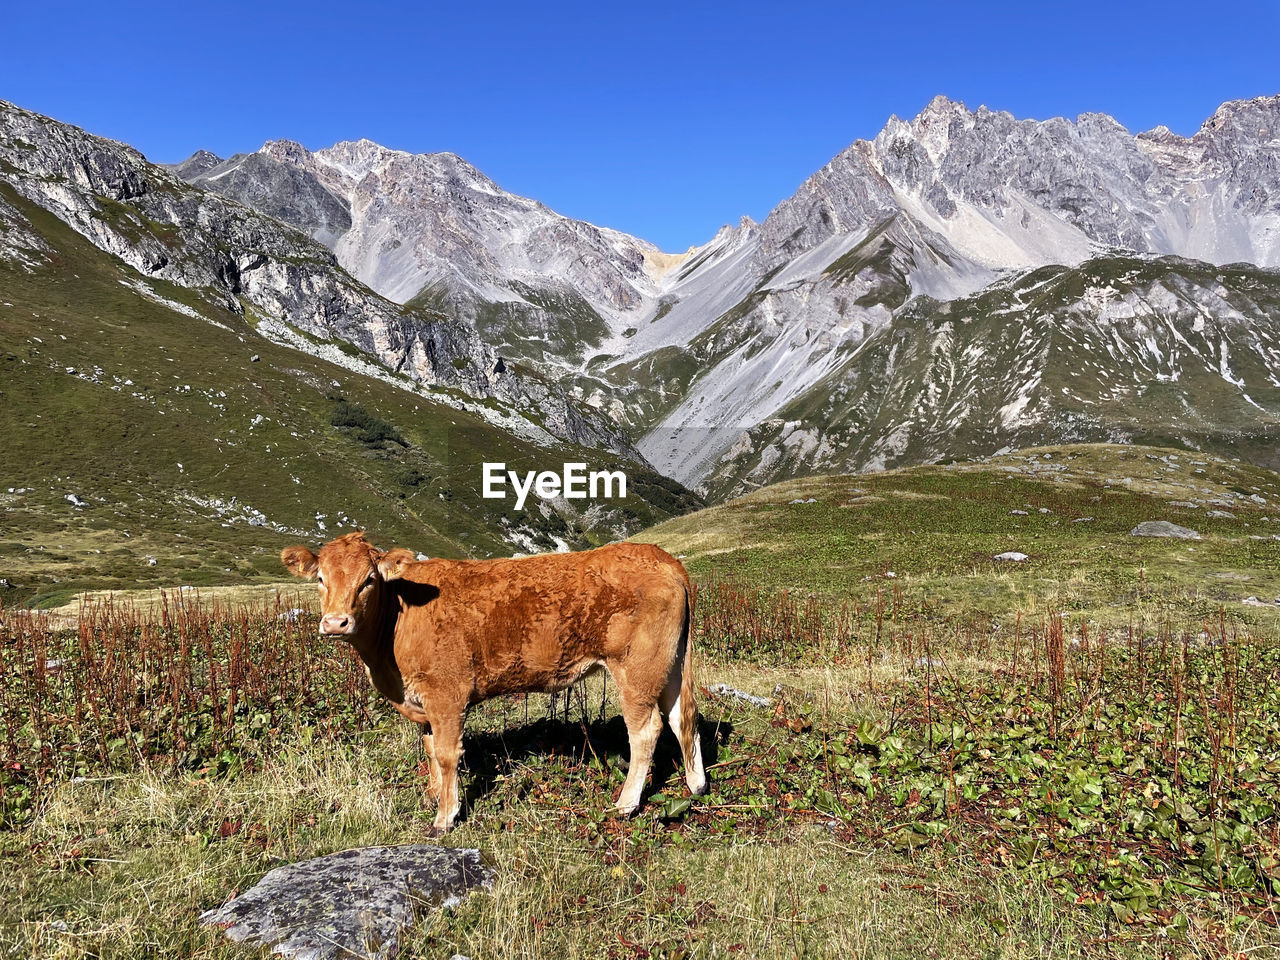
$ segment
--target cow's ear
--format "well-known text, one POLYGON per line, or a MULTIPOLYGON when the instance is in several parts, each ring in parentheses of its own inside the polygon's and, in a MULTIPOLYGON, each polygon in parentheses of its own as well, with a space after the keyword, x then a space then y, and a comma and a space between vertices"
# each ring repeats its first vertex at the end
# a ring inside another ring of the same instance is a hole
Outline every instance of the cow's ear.
POLYGON ((318 559, 312 551, 304 546, 293 546, 282 550, 281 559, 286 568, 295 576, 311 579, 318 574, 318 559))
POLYGON ((396 548, 384 553, 377 562, 378 571, 384 580, 393 580, 400 579, 404 574, 407 567, 416 562, 416 556, 412 551, 402 548, 396 548))

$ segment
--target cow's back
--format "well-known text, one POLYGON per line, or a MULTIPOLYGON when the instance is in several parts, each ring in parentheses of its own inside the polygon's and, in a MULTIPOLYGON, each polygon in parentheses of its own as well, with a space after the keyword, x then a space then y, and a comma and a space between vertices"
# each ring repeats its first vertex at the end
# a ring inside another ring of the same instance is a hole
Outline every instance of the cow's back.
POLYGON ((687 613, 689 582, 682 564, 658 547, 646 544, 619 543, 584 552, 482 561, 428 560, 406 568, 400 590, 401 610, 396 624, 395 655, 407 687, 470 686, 473 701, 510 692, 562 689, 592 666, 624 658, 632 643, 667 643, 667 634, 678 629, 687 613))

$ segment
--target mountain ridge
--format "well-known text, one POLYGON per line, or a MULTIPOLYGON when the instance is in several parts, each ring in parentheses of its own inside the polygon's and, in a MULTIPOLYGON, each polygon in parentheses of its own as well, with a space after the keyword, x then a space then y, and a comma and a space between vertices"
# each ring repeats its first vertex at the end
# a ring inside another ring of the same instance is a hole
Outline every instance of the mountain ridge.
MULTIPOLYGON (((612 423, 540 377, 501 362, 497 353, 467 324, 428 310, 403 308, 367 289, 342 269, 331 251, 278 217, 186 184, 169 170, 150 164, 138 150, 0 101, 0 179, 25 199, 49 211, 98 247, 138 272, 198 292, 213 305, 235 316, 249 315, 264 335, 300 347, 315 341, 352 347, 386 375, 434 392, 446 404, 485 401, 502 408, 501 415, 531 436, 552 437, 613 449, 636 459, 635 449, 612 423)), ((330 349, 340 363, 346 354, 330 349)))
MULTIPOLYGON (((667 254, 645 241, 557 214, 538 201, 510 194, 462 158, 448 153, 414 155, 357 139, 314 151, 286 139, 218 163, 201 153, 178 165, 202 189, 226 194, 323 240, 339 265, 383 296, 472 330, 496 355, 525 364, 635 437, 639 451, 666 474, 719 496, 805 471, 890 465, 906 457, 952 456, 953 449, 903 439, 943 428, 922 422, 927 408, 892 410, 890 419, 858 417, 814 434, 813 418, 838 395, 856 406, 917 394, 919 385, 875 379, 923 375, 921 366, 896 362, 864 366, 883 344, 950 323, 951 341, 935 343, 943 364, 962 366, 977 347, 964 338, 993 324, 1008 326, 1007 364, 970 371, 971 389, 1004 401, 972 408, 997 413, 1025 392, 1014 371, 1031 373, 1030 338, 1018 326, 1081 319, 1064 304, 1009 307, 1001 283, 1021 294, 1050 265, 1067 270, 1055 288, 1079 298, 1098 344, 1121 328, 1093 308, 1110 296, 1130 310, 1125 324, 1173 329, 1184 369, 1219 371, 1152 413, 1154 436, 1236 444, 1183 426, 1215 423, 1254 451, 1280 412, 1270 388, 1280 372, 1268 352, 1242 374, 1233 364, 1243 342, 1271 343, 1280 230, 1280 96, 1223 103, 1190 138, 1156 128, 1134 135, 1105 113, 1033 121, 939 96, 908 121, 893 116, 873 139, 855 140, 756 223, 747 219, 682 254, 667 254), (856 446, 885 453, 847 457, 852 422, 872 432, 856 446), (1211 343, 1192 330, 1197 310, 1220 320, 1211 343), (1197 404, 1250 412, 1227 423, 1197 404), (1161 275, 1155 287, 1136 289, 1145 262, 1161 275), (976 314, 960 326, 946 319, 947 304, 976 314), (1246 278, 1226 269, 1241 260, 1255 265, 1246 278), (1233 277, 1228 290, 1205 269, 1233 277), (807 438, 787 448, 782 435, 807 438)), ((1115 418, 1130 418, 1129 399, 1071 380, 1055 400, 1023 405, 1044 418, 1036 442, 1079 439, 1078 431, 1109 440, 1115 418), (1069 417, 1058 408, 1067 394, 1080 398, 1069 417)), ((1150 368, 1142 351, 1126 348, 1111 373, 1126 384, 1150 368)), ((969 440, 982 455, 1009 441, 999 428, 969 440)))

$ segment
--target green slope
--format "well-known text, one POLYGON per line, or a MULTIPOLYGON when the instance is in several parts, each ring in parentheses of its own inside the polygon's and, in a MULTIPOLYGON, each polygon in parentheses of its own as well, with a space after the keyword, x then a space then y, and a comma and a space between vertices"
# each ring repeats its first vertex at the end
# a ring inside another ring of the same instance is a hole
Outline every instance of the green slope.
POLYGON ((1263 621, 1280 626, 1280 577, 1280 475, 1260 467, 1187 451, 1134 446, 1069 444, 950 465, 914 467, 874 474, 813 477, 776 484, 737 499, 659 524, 635 538, 656 543, 682 557, 697 580, 727 580, 750 587, 799 590, 875 603, 876 593, 905 596, 907 608, 984 624, 1017 611, 1058 609, 1081 612, 1113 626, 1177 610, 1179 621, 1202 616, 1215 621, 1221 608, 1232 621, 1263 621), (1199 531, 1200 541, 1131 537, 1133 527, 1147 520, 1165 520, 1199 531), (992 558, 1009 550, 1027 554, 1025 563, 997 562, 992 558), (1248 596, 1258 597, 1263 606, 1242 603, 1248 596))
POLYGON ((6 199, 54 252, 34 272, 0 258, 0 575, 0 600, 9 604, 80 587, 121 587, 160 583, 215 583, 279 577, 278 549, 361 525, 379 542, 403 544, 434 555, 509 555, 513 542, 550 549, 559 539, 576 546, 603 541, 693 506, 697 502, 678 485, 628 464, 635 494, 615 509, 584 517, 502 510, 507 502, 481 500, 478 479, 451 474, 448 463, 486 459, 535 464, 582 458, 600 464, 599 454, 570 447, 539 449, 474 415, 267 340, 254 331, 251 320, 212 307, 193 292, 142 276, 93 246, 56 218, 1 186, 6 199))

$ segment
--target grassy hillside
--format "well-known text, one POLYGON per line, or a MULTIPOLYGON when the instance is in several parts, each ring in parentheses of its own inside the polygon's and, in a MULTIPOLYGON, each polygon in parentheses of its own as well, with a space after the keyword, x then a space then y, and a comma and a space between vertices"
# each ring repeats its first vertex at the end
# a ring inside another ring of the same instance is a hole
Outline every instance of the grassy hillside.
POLYGON ((1183 615, 1216 618, 1220 605, 1233 620, 1275 623, 1280 593, 1280 476, 1264 468, 1188 451, 1131 446, 1075 445, 1043 448, 952 465, 919 467, 862 475, 814 477, 777 484, 732 501, 659 524, 638 537, 683 556, 693 575, 770 589, 789 588, 834 595, 871 596, 878 590, 902 593, 907 602, 933 614, 973 621, 1051 605, 1115 623, 1169 609, 1183 615), (1203 540, 1134 538, 1129 531, 1147 520, 1165 520, 1199 531, 1203 540), (1029 556, 1022 564, 992 559, 1009 550, 1029 556), (1243 604, 1250 595, 1268 602, 1270 608, 1243 604))
POLYGON ((584 450, 535 448, 481 417, 269 341, 255 331, 252 318, 211 307, 190 291, 141 276, 96 248, 50 215, 3 188, 8 199, 55 252, 52 265, 29 272, 12 261, 0 261, 0 434, 4 465, 0 501, 0 602, 58 602, 77 588, 186 583, 210 584, 279 577, 278 550, 290 541, 318 541, 358 525, 380 542, 406 545, 434 555, 479 556, 511 553, 514 543, 549 550, 560 540, 579 546, 610 539, 696 503, 680 486, 628 465, 635 493, 620 508, 584 519, 529 510, 518 516, 502 501, 481 501, 479 477, 461 473, 456 465, 489 459, 524 465, 594 457, 584 450))
POLYGON ((77 610, 78 632, 41 614, 11 617, 0 658, 0 851, 15 867, 0 874, 0 953, 67 956, 237 957, 243 950, 197 919, 280 864, 362 845, 431 841, 480 848, 498 871, 494 888, 424 918, 406 938, 405 955, 586 959, 851 956, 880 958, 1275 957, 1279 954, 1280 624, 1272 608, 1241 603, 1247 593, 1271 602, 1280 590, 1280 544, 1272 532, 1280 478, 1265 470, 1181 451, 1109 446, 1040 449, 978 462, 790 483, 660 525, 640 536, 684 554, 699 588, 693 640, 710 793, 688 798, 671 735, 664 731, 645 807, 629 821, 610 815, 628 751, 614 683, 596 678, 562 695, 501 698, 475 707, 467 723, 464 817, 455 833, 429 841, 433 813, 416 731, 374 694, 346 645, 315 641, 315 616, 281 617, 294 598, 249 597, 240 608, 171 595, 166 615, 109 604, 77 610), (1201 531, 1196 541, 1135 540, 1128 530, 1146 519, 1170 519, 1201 531), (1026 564, 998 566, 990 556, 1011 548, 1029 554, 1026 564))

